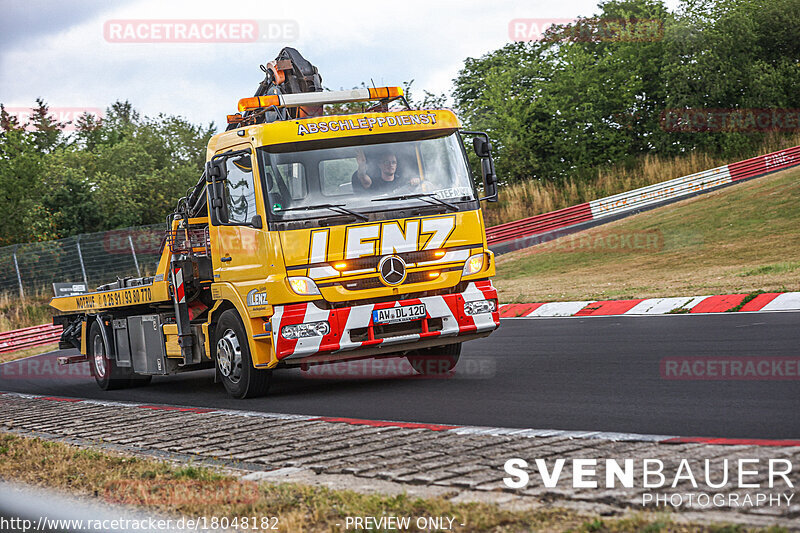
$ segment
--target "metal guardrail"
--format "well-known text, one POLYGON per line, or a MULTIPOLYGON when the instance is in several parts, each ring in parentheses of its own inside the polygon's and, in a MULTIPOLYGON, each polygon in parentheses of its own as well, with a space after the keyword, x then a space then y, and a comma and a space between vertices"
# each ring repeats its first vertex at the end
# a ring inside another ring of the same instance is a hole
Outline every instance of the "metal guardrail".
POLYGON ((49 324, 30 327, 0 333, 0 354, 11 352, 23 349, 35 347, 58 342, 63 329, 60 325, 56 326, 49 324))
POLYGON ((487 228, 488 245, 497 255, 529 247, 588 227, 605 223, 649 209, 751 178, 765 175, 780 170, 800 165, 800 146, 798 146, 686 176, 570 207, 487 228))

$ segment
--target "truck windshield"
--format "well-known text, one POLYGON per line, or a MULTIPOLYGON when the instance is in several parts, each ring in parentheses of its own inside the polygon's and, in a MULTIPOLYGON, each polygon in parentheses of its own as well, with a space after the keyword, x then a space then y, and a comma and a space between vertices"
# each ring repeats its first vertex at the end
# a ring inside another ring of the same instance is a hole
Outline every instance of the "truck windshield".
POLYGON ((272 153, 263 148, 259 150, 268 198, 267 204, 273 220, 282 221, 340 216, 347 210, 359 214, 412 207, 461 209, 460 204, 475 201, 475 191, 457 132, 443 137, 410 141, 368 144, 292 152, 272 153), (332 204, 337 207, 339 212, 330 208, 332 204))

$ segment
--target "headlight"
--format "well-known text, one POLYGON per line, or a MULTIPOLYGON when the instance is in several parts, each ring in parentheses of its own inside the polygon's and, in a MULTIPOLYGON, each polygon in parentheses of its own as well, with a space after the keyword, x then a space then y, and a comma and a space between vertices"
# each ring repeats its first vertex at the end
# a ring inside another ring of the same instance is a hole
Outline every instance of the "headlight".
POLYGON ((284 338, 289 340, 309 337, 324 336, 330 332, 330 327, 328 321, 320 321, 322 322, 305 323, 293 325, 288 325, 281 328, 281 334, 284 338))
POLYGON ((464 266, 462 273, 465 276, 478 273, 483 269, 485 258, 485 253, 479 253, 481 254, 476 254, 469 257, 464 266))
POLYGON ((474 315, 486 313, 490 313, 495 312, 497 307, 496 300, 476 300, 478 301, 465 302, 464 307, 466 315, 474 315))
POLYGON ((316 295, 320 295, 320 292, 314 281, 307 277, 287 277, 291 290, 300 296, 316 295))

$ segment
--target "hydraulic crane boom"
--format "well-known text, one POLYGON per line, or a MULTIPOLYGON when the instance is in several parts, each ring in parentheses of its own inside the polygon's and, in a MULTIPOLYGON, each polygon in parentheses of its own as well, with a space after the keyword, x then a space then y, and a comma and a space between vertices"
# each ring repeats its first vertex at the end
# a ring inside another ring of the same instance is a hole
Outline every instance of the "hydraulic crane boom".
MULTIPOLYGON (((254 96, 262 96, 319 92, 323 90, 321 77, 317 68, 304 58, 295 48, 286 47, 281 50, 276 59, 260 67, 265 73, 265 77, 256 90, 254 96)), ((245 111, 239 120, 228 125, 227 130, 235 129, 245 123, 257 124, 276 120, 279 113, 286 114, 283 118, 298 118, 310 116, 317 116, 322 114, 322 106, 304 106, 285 110, 255 109, 245 111)))
MULTIPOLYGON (((296 94, 323 91, 322 80, 317 68, 308 61, 294 48, 284 47, 275 59, 260 67, 266 76, 259 84, 255 92, 254 97, 274 95, 296 94)), ((261 108, 247 110, 240 115, 229 116, 229 122, 226 131, 240 127, 244 124, 256 124, 275 121, 279 118, 286 119, 323 115, 323 106, 307 106, 279 109, 261 108)), ((186 219, 195 217, 206 210, 206 177, 204 172, 197 184, 188 192, 186 197, 181 199, 174 214, 180 214, 186 219)))

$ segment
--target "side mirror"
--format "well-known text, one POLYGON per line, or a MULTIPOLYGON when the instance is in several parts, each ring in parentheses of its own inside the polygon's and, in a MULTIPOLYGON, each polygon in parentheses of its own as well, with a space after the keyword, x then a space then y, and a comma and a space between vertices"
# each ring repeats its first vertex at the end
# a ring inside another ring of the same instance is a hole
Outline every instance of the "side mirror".
POLYGON ((491 153, 491 145, 490 141, 486 138, 479 136, 473 137, 473 147, 476 154, 479 158, 486 158, 490 157, 491 153))
POLYGON ((224 199, 225 197, 224 182, 216 181, 218 182, 209 183, 208 187, 209 201, 209 211, 211 219, 211 223, 214 225, 219 225, 228 223, 228 219, 227 206, 224 199))
POLYGON ((254 215, 251 220, 250 224, 253 228, 257 229, 261 229, 263 228, 263 224, 262 219, 260 215, 254 215))
POLYGON ((225 159, 213 159, 206 163, 206 181, 210 183, 223 180, 227 178, 227 171, 225 159))
POLYGON ((224 199, 224 181, 227 177, 226 159, 216 157, 206 163, 205 173, 209 198, 208 202, 210 218, 213 225, 227 224, 228 220, 226 205, 224 199))

